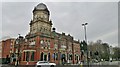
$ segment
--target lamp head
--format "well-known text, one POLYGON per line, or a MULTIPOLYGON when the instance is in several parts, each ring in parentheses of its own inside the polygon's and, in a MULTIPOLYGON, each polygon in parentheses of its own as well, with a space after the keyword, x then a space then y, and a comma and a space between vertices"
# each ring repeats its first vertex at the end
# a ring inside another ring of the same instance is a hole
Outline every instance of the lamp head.
POLYGON ((88 23, 85 23, 86 26, 88 23))
POLYGON ((82 24, 83 27, 85 24, 82 24))

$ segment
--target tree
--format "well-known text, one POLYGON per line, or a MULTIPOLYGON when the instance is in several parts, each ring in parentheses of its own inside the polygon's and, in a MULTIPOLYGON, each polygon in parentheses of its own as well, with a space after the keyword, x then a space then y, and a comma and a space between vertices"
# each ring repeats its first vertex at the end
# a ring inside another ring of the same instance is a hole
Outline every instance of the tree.
POLYGON ((111 52, 109 51, 109 44, 107 43, 103 43, 102 40, 98 40, 96 42, 91 42, 89 43, 88 48, 89 51, 91 51, 93 55, 92 55, 92 59, 95 59, 96 57, 99 57, 99 61, 101 59, 109 60, 109 53, 111 52), (96 53, 97 52, 97 53, 96 53), (98 54, 97 54, 98 53, 98 54))
POLYGON ((113 50, 114 52, 113 57, 114 59, 119 60, 120 58, 120 47, 114 47, 113 50))
POLYGON ((108 43, 104 43, 102 44, 103 48, 102 46, 103 50, 103 51, 101 55, 101 59, 102 58, 106 60, 109 60, 109 54, 110 56, 109 47, 108 43))

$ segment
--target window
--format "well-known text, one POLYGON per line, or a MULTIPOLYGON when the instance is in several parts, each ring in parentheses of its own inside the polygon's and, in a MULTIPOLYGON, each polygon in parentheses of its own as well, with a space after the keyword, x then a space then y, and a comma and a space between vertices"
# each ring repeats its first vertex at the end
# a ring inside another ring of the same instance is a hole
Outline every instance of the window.
POLYGON ((23 61, 25 61, 25 53, 24 51, 23 57, 23 61))
POLYGON ((50 53, 48 53, 48 61, 50 61, 50 53))
POLYGON ((58 53, 55 53, 55 59, 58 60, 58 53))
POLYGON ((29 45, 32 45, 30 46, 35 45, 35 40, 32 40, 29 45))
POLYGON ((69 60, 72 60, 72 54, 69 54, 69 60))
POLYGON ((44 44, 44 40, 41 40, 40 43, 42 46, 44 44))
POLYGON ((12 45, 10 45, 10 48, 12 48, 12 45))
POLYGON ((29 52, 26 52, 26 61, 29 61, 29 52))
POLYGON ((72 51, 72 49, 70 45, 68 49, 70 51, 72 51))
POLYGON ((31 52, 31 61, 34 61, 34 52, 31 52))
POLYGON ((75 54, 75 60, 77 60, 77 56, 75 54))
POLYGON ((27 39, 25 39, 25 42, 27 42, 27 39))
POLYGON ((12 41, 11 44, 12 45, 13 45, 12 41))
POLYGON ((55 42, 54 47, 54 49, 58 49, 58 46, 55 42))
POLYGON ((47 39, 45 42, 45 46, 49 45, 47 43, 47 39))
POLYGON ((50 41, 48 41, 48 47, 50 50, 50 41))
POLYGON ((77 59, 78 61, 79 57, 77 54, 77 59))
POLYGON ((43 53, 42 51, 40 60, 43 61, 43 53))
POLYGON ((54 61, 57 60, 58 60, 58 53, 54 53, 53 55, 54 61))

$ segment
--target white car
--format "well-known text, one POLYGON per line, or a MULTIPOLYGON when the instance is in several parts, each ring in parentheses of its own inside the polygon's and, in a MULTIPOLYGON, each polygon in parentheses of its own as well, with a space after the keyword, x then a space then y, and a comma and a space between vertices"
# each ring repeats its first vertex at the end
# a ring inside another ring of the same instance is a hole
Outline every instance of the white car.
POLYGON ((54 63, 50 63, 47 61, 39 61, 36 63, 36 67, 55 67, 57 65, 54 63))

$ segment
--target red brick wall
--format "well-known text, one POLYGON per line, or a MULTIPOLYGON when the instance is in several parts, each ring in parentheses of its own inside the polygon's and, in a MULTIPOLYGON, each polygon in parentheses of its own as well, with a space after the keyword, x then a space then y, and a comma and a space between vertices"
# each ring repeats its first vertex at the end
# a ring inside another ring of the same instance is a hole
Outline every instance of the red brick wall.
POLYGON ((10 52, 10 50, 11 40, 9 39, 5 41, 3 41, 2 45, 3 45, 2 49, 3 47, 2 56, 3 58, 7 58, 7 54, 9 58, 10 52))
MULTIPOLYGON (((34 55, 34 59, 36 60, 34 62, 37 62, 38 60, 40 60, 42 51, 43 52, 48 54, 50 52, 50 62, 54 62, 58 64, 59 63, 59 59, 60 59, 59 53, 58 53, 58 49, 56 49, 56 51, 54 50, 54 44, 55 42, 58 42, 59 44, 58 45, 60 45, 60 43, 62 44, 63 43, 67 46, 67 48, 65 49, 65 51, 61 51, 61 53, 65 53, 66 54, 68 53, 68 54, 74 54, 75 55, 75 54, 80 54, 80 46, 79 46, 79 43, 74 43, 74 41, 72 42, 72 41, 66 40, 65 38, 61 38, 61 40, 59 40, 56 38, 56 39, 52 39, 52 38, 45 38, 45 37, 40 38, 40 36, 37 36, 33 38, 35 39, 36 43, 35 43, 35 47, 34 48, 26 48, 26 49, 29 49, 30 50, 31 49, 31 50, 36 50, 35 55, 34 55), (46 49, 43 49, 41 48, 40 40, 45 40, 46 41, 46 40, 50 40, 50 49, 48 49, 46 50, 46 49), (58 53, 58 60, 54 61, 54 58, 52 56, 55 52, 58 53), (72 44, 73 44, 73 49, 74 49, 73 51, 68 51, 68 47, 71 47, 71 50, 72 50, 72 44), (77 50, 77 52, 74 52, 74 50, 77 50), (59 42, 62 41, 62 42, 59 42), (73 52, 74 52, 74 53, 73 52)), ((21 62, 22 65, 26 64, 26 62, 24 61, 21 62)), ((29 61, 29 64, 34 64, 33 61, 29 61)), ((23 54, 22 54, 22 60, 23 60, 23 54)), ((76 60, 74 60, 74 63, 76 63, 76 60)), ((73 56, 74 59, 76 58, 73 56)), ((25 48, 25 47, 22 47, 22 48, 25 48)), ((73 60, 72 60, 72 63, 73 63, 73 60)), ((66 55, 66 56, 68 56, 66 55)), ((66 59, 67 60, 67 58, 66 59)), ((29 43, 29 42, 28 42, 29 43)), ((23 44, 24 45, 24 44, 23 44)), ((24 49, 23 50, 24 50, 24 49)))

